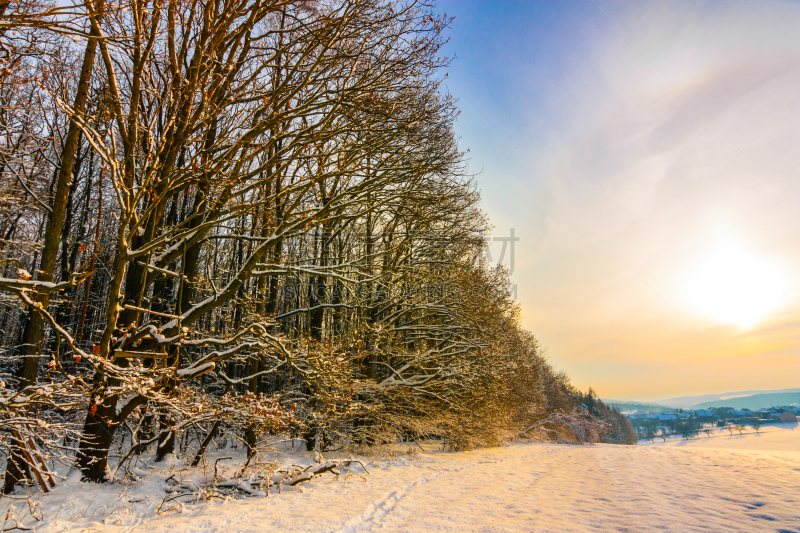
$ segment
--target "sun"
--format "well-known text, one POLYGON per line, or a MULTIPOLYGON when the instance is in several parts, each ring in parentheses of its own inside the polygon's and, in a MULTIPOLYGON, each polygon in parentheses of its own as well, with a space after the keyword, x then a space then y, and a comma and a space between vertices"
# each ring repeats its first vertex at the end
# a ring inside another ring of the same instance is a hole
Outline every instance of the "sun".
POLYGON ((694 310, 705 316, 721 323, 734 324, 744 329, 748 329, 777 309, 785 297, 788 285, 786 277, 776 263, 749 252, 732 239, 719 242, 709 250, 706 256, 689 275, 686 287, 688 300, 694 310))

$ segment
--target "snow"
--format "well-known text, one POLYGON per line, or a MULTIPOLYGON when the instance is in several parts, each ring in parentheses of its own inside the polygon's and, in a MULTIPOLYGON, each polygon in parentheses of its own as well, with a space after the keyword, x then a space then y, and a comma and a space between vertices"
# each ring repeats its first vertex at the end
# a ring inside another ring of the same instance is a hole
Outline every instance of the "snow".
POLYGON ((186 379, 193 376, 202 374, 211 370, 215 368, 215 362, 207 362, 196 366, 192 366, 188 368, 178 370, 177 373, 178 377, 186 379))
POLYGON ((655 442, 645 441, 639 441, 639 446, 674 447, 685 449, 726 449, 800 452, 800 430, 797 422, 791 423, 780 423, 765 425, 757 432, 748 426, 740 435, 735 429, 732 434, 726 429, 715 428, 709 436, 704 432, 688 440, 681 437, 670 437, 665 442, 656 437, 655 442))
MULTIPOLYGON (((48 495, 35 495, 41 502, 42 522, 22 521, 41 532, 83 531, 118 532, 138 531, 241 532, 302 531, 355 532, 390 531, 474 531, 545 532, 666 531, 800 532, 800 430, 796 423, 764 427, 759 435, 749 431, 741 436, 718 432, 687 441, 677 438, 632 446, 608 445, 582 446, 534 443, 446 454, 430 443, 424 443, 425 451, 403 446, 394 450, 410 452, 388 459, 386 451, 367 465, 368 473, 358 468, 337 477, 327 472, 302 485, 300 490, 284 488, 281 494, 193 504, 164 504, 161 515, 154 512, 165 496, 164 486, 169 476, 190 480, 200 480, 204 470, 185 468, 182 461, 152 469, 141 463, 132 471, 141 481, 99 485, 80 484, 75 473, 48 495)), ((314 453, 291 452, 280 460, 305 465, 315 465, 314 453)), ((242 466, 234 461, 219 462, 220 476, 228 475, 242 466)), ((4 516, 10 501, 19 509, 28 509, 25 501, 2 499, 0 509, 4 516)), ((213 473, 213 456, 206 467, 208 477, 213 473)))
POLYGON ((132 400, 138 396, 135 394, 131 394, 119 399, 118 398, 115 408, 115 412, 117 416, 121 413, 130 402, 132 400))

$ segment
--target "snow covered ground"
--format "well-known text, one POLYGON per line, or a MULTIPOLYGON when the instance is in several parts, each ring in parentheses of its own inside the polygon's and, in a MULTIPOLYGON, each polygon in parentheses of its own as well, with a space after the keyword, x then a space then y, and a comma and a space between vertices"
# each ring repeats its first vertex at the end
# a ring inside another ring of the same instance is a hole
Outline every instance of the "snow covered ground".
MULTIPOLYGON (((78 531, 96 532, 161 531, 213 532, 328 531, 332 532, 409 531, 516 531, 589 532, 624 531, 723 531, 800 533, 800 428, 795 424, 783 424, 740 436, 719 432, 687 441, 676 438, 631 447, 611 445, 577 446, 551 444, 526 444, 460 453, 442 453, 433 448, 417 455, 377 459, 368 466, 369 474, 359 475, 356 467, 349 476, 324 475, 295 492, 227 501, 186 505, 159 515, 154 510, 164 498, 164 479, 171 474, 190 477, 198 471, 183 471, 179 464, 149 473, 139 484, 84 485, 71 478, 47 496, 38 495, 44 520, 36 523, 28 515, 22 523, 43 532, 78 531)), ((0 499, 3 516, 12 501, 16 509, 29 508, 24 501, 0 499)), ((296 456, 292 460, 312 464, 312 456, 296 456)))
POLYGON ((800 430, 797 423, 767 424, 757 432, 748 426, 741 434, 734 430, 732 434, 728 430, 715 428, 710 436, 703 432, 698 436, 688 440, 683 438, 675 437, 669 438, 665 442, 658 438, 652 443, 640 440, 639 445, 677 447, 691 449, 706 448, 752 450, 787 451, 800 452, 800 430))

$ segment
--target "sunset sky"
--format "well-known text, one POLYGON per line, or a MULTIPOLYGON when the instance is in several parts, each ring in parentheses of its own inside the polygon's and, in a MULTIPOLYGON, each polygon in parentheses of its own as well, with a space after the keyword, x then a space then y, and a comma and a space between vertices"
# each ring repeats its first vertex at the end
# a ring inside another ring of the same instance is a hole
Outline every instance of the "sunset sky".
POLYGON ((536 334, 553 365, 568 372, 577 387, 594 387, 603 398, 645 399, 740 390, 800 387, 800 4, 796 2, 511 2, 440 1, 437 9, 455 17, 446 52, 455 56, 446 87, 459 98, 461 147, 467 150, 496 236, 507 236, 513 227, 518 238, 513 275, 525 326, 536 334))

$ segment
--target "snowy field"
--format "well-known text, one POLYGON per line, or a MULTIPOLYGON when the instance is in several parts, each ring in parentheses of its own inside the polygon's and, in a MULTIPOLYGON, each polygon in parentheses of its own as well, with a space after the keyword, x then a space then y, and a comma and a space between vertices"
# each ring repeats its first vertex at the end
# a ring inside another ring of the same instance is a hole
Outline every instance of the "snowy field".
MULTIPOLYGON (((360 467, 352 467, 350 475, 325 474, 293 492, 228 501, 182 505, 158 515, 155 510, 164 498, 165 479, 170 475, 191 478, 197 471, 184 471, 179 463, 163 470, 151 470, 140 483, 121 482, 102 486, 83 485, 72 478, 40 500, 43 520, 36 522, 28 515, 21 524, 43 532, 74 531, 101 532, 257 532, 288 531, 329 532, 414 531, 556 532, 721 531, 800 533, 800 430, 796 424, 782 424, 739 436, 717 431, 688 441, 676 438, 631 447, 611 445, 577 446, 551 444, 526 444, 460 453, 441 453, 433 448, 415 455, 377 459, 368 466, 369 474, 359 475, 360 467)), ((24 501, 1 499, 3 517, 12 502, 21 517, 29 507, 24 501)), ((313 464, 313 457, 296 455, 292 460, 313 464)))
POLYGON ((710 436, 703 432, 698 436, 688 440, 683 438, 674 437, 670 438, 665 442, 658 438, 652 443, 648 441, 640 441, 639 445, 676 447, 691 449, 708 448, 777 451, 789 451, 800 452, 800 430, 797 423, 767 424, 757 432, 748 426, 741 434, 734 430, 732 435, 728 430, 715 428, 710 436))

